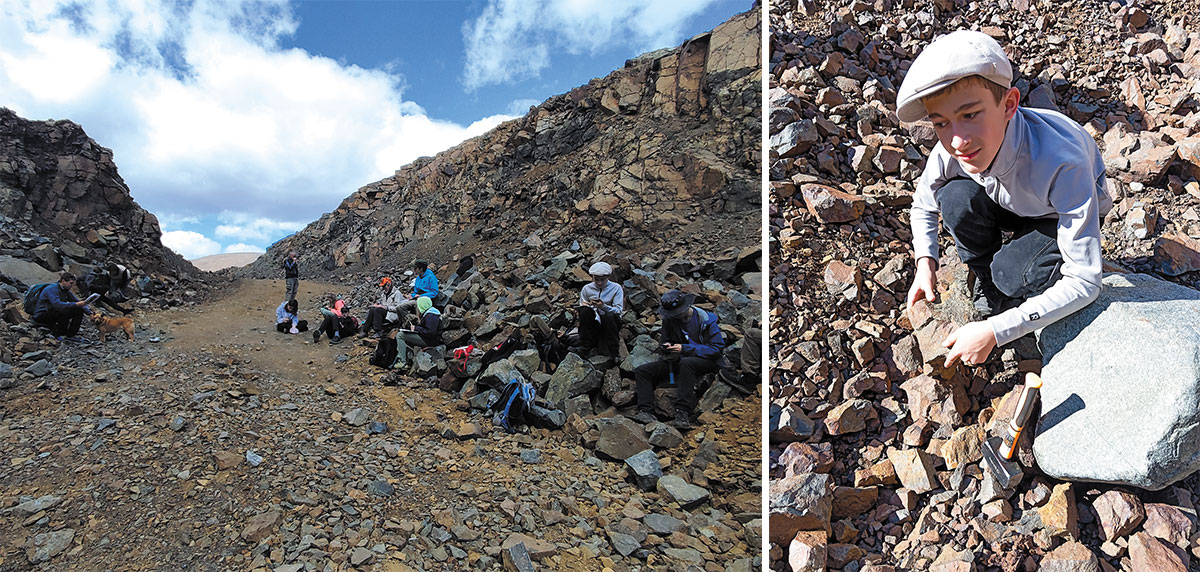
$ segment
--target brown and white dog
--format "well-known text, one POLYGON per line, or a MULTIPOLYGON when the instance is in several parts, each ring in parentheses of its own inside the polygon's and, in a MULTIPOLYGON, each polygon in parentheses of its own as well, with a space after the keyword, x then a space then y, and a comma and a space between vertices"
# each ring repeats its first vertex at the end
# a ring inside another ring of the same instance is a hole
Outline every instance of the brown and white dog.
POLYGON ((102 343, 106 342, 106 334, 112 332, 123 330, 129 341, 133 341, 134 337, 134 323, 132 318, 126 317, 119 318, 108 316, 98 312, 91 315, 91 319, 96 326, 102 343))

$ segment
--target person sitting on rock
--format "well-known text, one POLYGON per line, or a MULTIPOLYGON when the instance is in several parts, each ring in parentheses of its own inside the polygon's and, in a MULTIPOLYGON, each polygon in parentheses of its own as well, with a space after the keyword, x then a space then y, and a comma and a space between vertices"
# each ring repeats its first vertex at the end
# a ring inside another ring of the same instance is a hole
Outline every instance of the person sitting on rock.
POLYGON ((432 300, 438 297, 439 291, 439 285, 438 280, 432 270, 428 268, 428 261, 421 259, 416 259, 413 264, 414 277, 412 294, 398 304, 398 311, 410 313, 417 307, 417 300, 424 295, 432 300))
POLYGON ((898 119, 912 123, 928 117, 939 140, 927 161, 913 197, 911 217, 916 274, 907 296, 908 309, 919 300, 935 301, 939 216, 956 243, 959 255, 974 276, 972 298, 983 319, 967 323, 950 334, 943 343, 949 349, 945 364, 982 364, 993 349, 1057 321, 1091 303, 1100 295, 1102 270, 1100 222, 1113 203, 1106 190, 1105 166, 1094 139, 1079 124, 1056 111, 1019 107, 1020 92, 1011 86, 1012 67, 1000 45, 984 33, 962 30, 940 37, 925 48, 908 70, 897 97, 898 119), (1002 242, 1003 231, 1011 231, 1011 240, 1002 242))
POLYGON ((594 280, 583 286, 580 293, 578 315, 579 344, 584 351, 595 350, 606 356, 618 357, 620 340, 620 317, 623 310, 624 298, 623 288, 617 283, 609 280, 613 269, 607 262, 596 262, 590 266, 588 271, 594 280))
POLYGON ((285 299, 290 300, 295 299, 298 289, 298 276, 299 272, 298 267, 297 252, 294 250, 290 250, 287 255, 282 264, 285 273, 286 293, 285 299))
POLYGON ((695 391, 696 381, 702 376, 720 369, 725 342, 717 323, 717 315, 693 306, 694 296, 674 289, 664 294, 660 301, 659 314, 663 317, 661 350, 665 353, 664 359, 639 366, 634 371, 636 385, 638 413, 631 418, 642 423, 649 423, 656 420, 654 413, 654 388, 657 381, 673 379, 677 390, 673 400, 675 412, 674 420, 668 424, 684 431, 692 426, 692 414, 697 402, 695 391))
POLYGON ((399 308, 404 299, 403 294, 394 285, 393 280, 389 277, 383 277, 379 285, 381 290, 378 302, 370 307, 360 336, 367 337, 374 330, 374 337, 379 338, 388 330, 395 326, 399 319, 399 308))
POLYGON ((109 282, 109 289, 106 295, 110 298, 117 301, 126 301, 128 298, 124 291, 132 280, 132 274, 130 270, 123 265, 111 261, 107 266, 107 271, 109 282))
POLYGON ((78 281, 71 272, 63 272, 58 282, 45 286, 39 294, 32 318, 34 322, 50 328, 52 333, 60 340, 75 342, 85 341, 78 334, 84 314, 91 314, 84 300, 79 300, 71 291, 78 281))
POLYGON ((338 295, 330 293, 327 298, 327 305, 320 310, 324 317, 321 325, 313 334, 313 343, 318 342, 322 333, 326 334, 330 341, 331 346, 341 343, 344 338, 354 335, 358 329, 357 321, 348 314, 344 300, 338 295))
POLYGON ((298 302, 294 299, 289 299, 280 304, 276 311, 276 326, 277 332, 295 334, 309 330, 307 320, 301 320, 298 315, 298 302))
POLYGON ((130 314, 132 309, 123 307, 116 301, 108 296, 111 289, 111 282, 109 270, 96 266, 84 277, 82 290, 87 294, 96 294, 98 303, 103 304, 113 310, 120 312, 124 315, 130 314))
POLYGON ((398 331, 396 336, 398 360, 407 367, 409 363, 407 356, 407 346, 422 347, 431 347, 443 344, 441 333, 441 316, 440 311, 433 307, 432 300, 429 296, 422 296, 417 299, 417 310, 420 317, 419 321, 413 329, 402 329, 398 331))

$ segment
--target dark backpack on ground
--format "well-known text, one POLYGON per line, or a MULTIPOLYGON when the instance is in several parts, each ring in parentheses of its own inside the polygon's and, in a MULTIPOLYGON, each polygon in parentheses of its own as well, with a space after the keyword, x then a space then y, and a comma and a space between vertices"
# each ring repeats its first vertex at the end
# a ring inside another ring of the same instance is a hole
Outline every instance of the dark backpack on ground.
POLYGON ((530 407, 536 397, 536 392, 531 384, 518 378, 514 378, 508 382, 503 389, 498 400, 491 406, 494 412, 492 424, 501 426, 509 433, 515 432, 518 425, 527 424, 530 413, 530 407))
POLYGON ((37 305, 38 300, 43 290, 52 283, 43 283, 31 286, 24 296, 23 301, 23 308, 24 312, 27 316, 32 317, 37 305))
POLYGON ((547 373, 552 373, 552 369, 558 365, 565 357, 568 352, 566 347, 557 337, 552 335, 546 339, 536 341, 536 348, 538 352, 541 363, 541 369, 547 373))
POLYGON ((384 337, 379 340, 374 353, 369 363, 378 367, 389 369, 394 368, 398 360, 398 347, 395 338, 384 337))
POLYGON ((515 332, 503 341, 485 352, 481 359, 481 370, 486 369, 490 364, 510 356, 516 351, 524 347, 524 343, 523 338, 519 332, 515 332))

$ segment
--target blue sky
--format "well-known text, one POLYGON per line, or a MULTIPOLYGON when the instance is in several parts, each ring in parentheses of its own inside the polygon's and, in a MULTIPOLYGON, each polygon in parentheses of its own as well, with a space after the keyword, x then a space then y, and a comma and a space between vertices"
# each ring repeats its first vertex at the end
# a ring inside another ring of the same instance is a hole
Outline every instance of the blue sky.
POLYGON ((258 251, 319 217, 361 186, 384 177, 417 157, 434 154, 526 112, 529 106, 610 72, 641 52, 677 45, 752 6, 750 0, 487 0, 453 1, 347 0, 221 0, 157 1, 0 0, 0 104, 31 120, 68 119, 81 124, 90 136, 109 148, 136 201, 159 217, 166 244, 189 259, 222 252, 258 251))

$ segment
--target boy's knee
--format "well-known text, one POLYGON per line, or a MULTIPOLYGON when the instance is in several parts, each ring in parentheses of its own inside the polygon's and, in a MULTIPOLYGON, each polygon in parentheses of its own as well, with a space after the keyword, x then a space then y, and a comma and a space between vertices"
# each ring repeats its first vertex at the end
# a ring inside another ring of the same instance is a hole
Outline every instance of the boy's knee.
POLYGON ((948 182, 937 191, 936 197, 943 220, 949 225, 963 219, 967 214, 977 210, 980 205, 979 201, 987 198, 982 186, 970 179, 956 179, 948 182))

